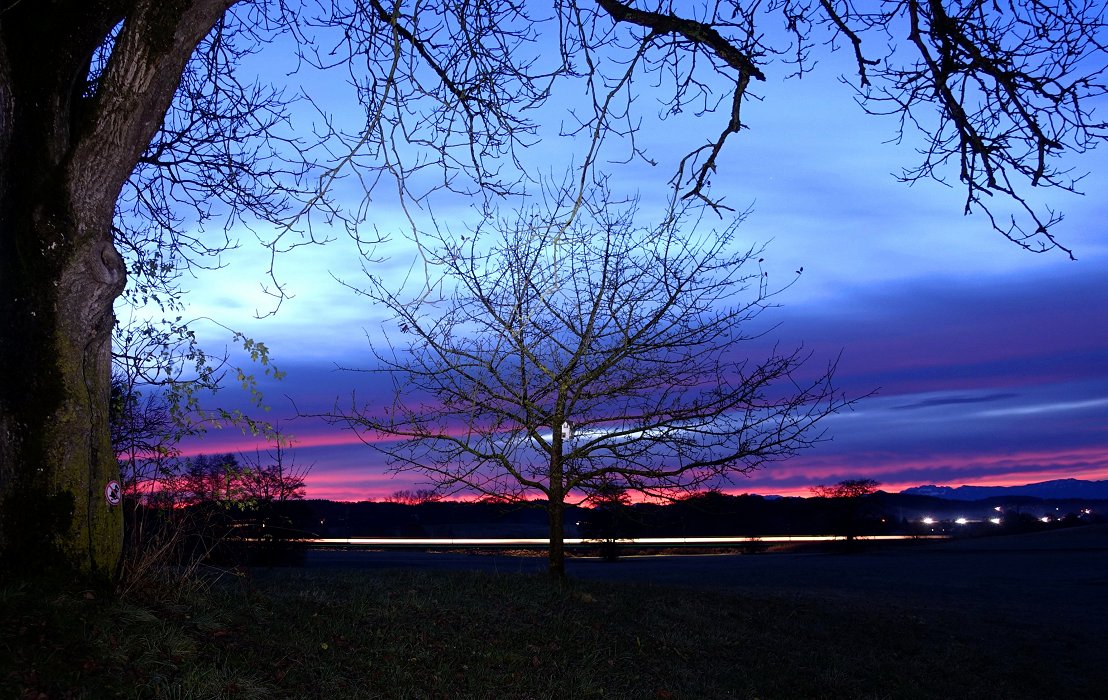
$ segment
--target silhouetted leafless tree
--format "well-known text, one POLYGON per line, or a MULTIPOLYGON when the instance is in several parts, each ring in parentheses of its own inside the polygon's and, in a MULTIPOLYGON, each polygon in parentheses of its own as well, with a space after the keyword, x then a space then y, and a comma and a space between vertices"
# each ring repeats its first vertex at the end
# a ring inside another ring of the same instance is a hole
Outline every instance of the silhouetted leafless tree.
POLYGON ((583 531, 584 535, 598 541, 601 555, 605 561, 617 561, 619 554, 619 540, 628 537, 628 512, 631 500, 626 488, 617 485, 613 479, 604 479, 595 485, 584 502, 590 509, 587 520, 579 525, 583 531))
POLYGON ((441 499, 441 495, 432 489, 402 489, 394 492, 384 499, 385 502, 407 505, 420 505, 435 502, 441 499))
POLYGON ((270 446, 263 454, 259 449, 252 458, 244 455, 242 459, 246 466, 242 479, 242 487, 245 498, 251 501, 267 503, 303 499, 305 494, 306 479, 313 466, 298 464, 291 450, 294 443, 281 433, 278 425, 270 446))
POLYGON ((880 483, 872 479, 849 479, 830 485, 819 484, 811 489, 813 496, 829 500, 834 510, 834 514, 837 521, 835 525, 848 540, 853 540, 861 534, 862 521, 868 514, 866 498, 878 490, 880 483))
POLYGON ((246 469, 234 454, 209 455, 201 454, 187 460, 178 482, 183 496, 183 502, 190 504, 218 504, 225 507, 241 502, 245 497, 243 479, 246 469))
POLYGON ((165 478, 172 477, 179 452, 176 441, 178 430, 170 407, 164 397, 156 392, 144 393, 137 390, 123 378, 116 376, 112 383, 110 426, 112 445, 119 461, 124 493, 139 499, 154 493, 165 478))
POLYGON ((596 8, 567 0, 563 33, 574 36, 572 57, 585 57, 589 71, 619 70, 603 82, 622 109, 597 109, 596 128, 604 128, 605 119, 624 113, 635 99, 634 82, 639 71, 667 81, 670 111, 721 112, 720 135, 693 150, 681 161, 675 183, 689 195, 711 199, 707 189, 725 141, 745 127, 741 107, 755 94, 753 85, 771 78, 771 66, 784 65, 796 76, 810 73, 823 50, 845 48, 853 55, 858 74, 841 79, 854 88, 865 111, 899 119, 902 137, 923 137, 919 165, 904 169, 902 180, 957 180, 966 191, 965 212, 982 211, 996 230, 1027 250, 1072 252, 1054 235, 1062 214, 1037 202, 1028 192, 1036 186, 1074 191, 1080 179, 1062 159, 1063 154, 1085 152, 1108 136, 1108 123, 1094 111, 1106 92, 1106 7, 1097 0, 1037 2, 1018 0, 913 0, 875 5, 847 0, 780 0, 769 3, 728 0, 685 7, 677 3, 596 0, 596 8), (638 29, 630 35, 611 30, 597 15, 638 29), (600 45, 627 57, 618 63, 600 61, 600 45), (713 73, 728 77, 728 95, 716 94, 713 73))
POLYGON ((683 209, 654 225, 637 224, 635 207, 618 207, 601 189, 582 201, 563 190, 554 211, 537 210, 491 222, 461 240, 441 235, 433 262, 441 276, 432 290, 414 297, 377 280, 361 293, 391 311, 404 342, 375 349, 378 367, 394 381, 395 395, 390 406, 357 406, 335 418, 353 427, 397 469, 423 472, 443 492, 546 499, 550 533, 549 565, 552 575, 564 575, 563 516, 566 503, 615 488, 668 498, 790 456, 820 440, 819 421, 850 403, 831 386, 833 365, 811 372, 806 351, 766 350, 762 359, 747 359, 754 321, 771 303, 773 293, 757 265, 759 250, 735 250, 733 225, 718 233, 701 232, 683 209))

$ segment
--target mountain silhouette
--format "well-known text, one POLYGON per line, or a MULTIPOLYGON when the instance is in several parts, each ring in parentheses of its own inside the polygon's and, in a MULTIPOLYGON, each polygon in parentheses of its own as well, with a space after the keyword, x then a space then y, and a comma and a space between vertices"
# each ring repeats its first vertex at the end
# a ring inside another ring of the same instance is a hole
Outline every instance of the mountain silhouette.
POLYGON ((956 487, 932 485, 925 485, 901 490, 901 494, 929 496, 952 500, 971 501, 1009 496, 1027 496, 1048 499, 1108 499, 1108 480, 1082 480, 1070 478, 1033 483, 1019 486, 969 486, 965 485, 956 487))

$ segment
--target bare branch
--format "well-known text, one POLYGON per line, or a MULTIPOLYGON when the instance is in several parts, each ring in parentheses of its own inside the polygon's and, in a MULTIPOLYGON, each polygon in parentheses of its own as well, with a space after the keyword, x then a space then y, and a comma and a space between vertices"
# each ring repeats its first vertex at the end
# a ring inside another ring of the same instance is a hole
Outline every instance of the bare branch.
POLYGON ((635 209, 615 207, 606 191, 592 191, 579 207, 574 186, 563 188, 552 211, 530 210, 486 223, 461 240, 440 232, 433 265, 440 270, 447 299, 411 298, 374 279, 361 293, 391 311, 404 342, 375 349, 376 371, 391 378, 395 391, 389 407, 356 405, 328 417, 354 429, 398 469, 424 473, 439 491, 524 498, 542 494, 553 509, 561 509, 568 498, 586 499, 598 483, 656 495, 701 488, 783 459, 820 441, 819 421, 850 404, 831 384, 834 365, 810 373, 806 351, 770 352, 761 360, 745 359, 746 326, 774 303, 763 273, 744 270, 760 250, 733 250, 733 226, 720 233, 699 232, 688 208, 668 212, 660 224, 642 226, 635 209), (569 227, 560 225, 565 208, 581 211, 569 227))

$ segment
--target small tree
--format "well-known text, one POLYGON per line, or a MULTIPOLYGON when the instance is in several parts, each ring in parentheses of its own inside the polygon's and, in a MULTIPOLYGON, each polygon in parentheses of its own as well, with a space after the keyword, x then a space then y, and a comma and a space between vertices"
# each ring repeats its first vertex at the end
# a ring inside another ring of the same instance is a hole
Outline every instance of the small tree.
POLYGON ((113 377, 110 408, 110 429, 113 449, 119 463, 124 491, 139 500, 154 493, 162 480, 172 475, 179 451, 177 447, 178 428, 171 414, 171 409, 162 395, 155 391, 143 392, 121 375, 113 377))
POLYGON ((617 561, 619 552, 618 540, 627 536, 627 511, 631 502, 626 489, 612 483, 601 483, 589 495, 585 502, 591 509, 588 519, 583 525, 587 535, 599 540, 602 557, 607 561, 617 561))
POLYGON ((219 504, 225 507, 240 502, 244 496, 243 479, 245 471, 234 454, 228 454, 211 456, 200 454, 188 461, 181 479, 187 501, 192 504, 219 504))
POLYGON ((813 496, 827 498, 840 498, 855 499, 870 495, 876 491, 880 483, 872 479, 859 479, 855 480, 845 480, 829 486, 821 484, 811 488, 813 496))
POLYGON ((436 502, 440 500, 441 496, 432 489, 417 489, 413 490, 405 489, 394 491, 394 492, 383 500, 388 503, 394 503, 406 505, 421 505, 436 502))
POLYGON ((313 465, 302 466, 291 453, 292 441, 280 432, 280 426, 276 425, 271 446, 264 454, 258 449, 253 457, 242 456, 246 467, 242 475, 242 488, 246 498, 261 503, 269 503, 303 499, 305 495, 306 478, 313 465))
POLYGON ((549 570, 564 576, 563 518, 565 505, 612 486, 663 498, 749 472, 812 445, 822 434, 813 430, 819 421, 850 403, 831 384, 833 366, 804 375, 805 351, 768 350, 760 361, 746 359, 743 349, 761 333, 747 329, 771 303, 767 277, 757 269, 758 249, 734 251, 734 226, 710 235, 698 232, 688 210, 674 211, 655 227, 636 225, 634 206, 620 212, 602 189, 589 198, 556 197, 553 211, 531 211, 456 239, 440 233, 435 264, 443 275, 434 293, 425 290, 417 297, 393 292, 376 279, 363 293, 392 312, 406 343, 374 349, 380 370, 392 378, 396 392, 389 407, 355 406, 337 417, 366 436, 366 442, 387 454, 395 469, 422 471, 442 492, 524 499, 544 496, 549 520, 549 570))
POLYGON ((810 489, 815 497, 831 500, 837 522, 837 526, 851 542, 860 534, 862 521, 866 514, 866 498, 876 492, 881 483, 871 479, 855 479, 853 480, 844 480, 830 486, 821 484, 810 489))

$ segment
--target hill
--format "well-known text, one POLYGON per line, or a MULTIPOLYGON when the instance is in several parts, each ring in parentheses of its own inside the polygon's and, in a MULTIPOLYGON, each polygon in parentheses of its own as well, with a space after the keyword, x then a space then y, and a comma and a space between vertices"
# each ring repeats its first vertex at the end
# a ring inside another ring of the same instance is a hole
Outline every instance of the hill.
POLYGON ((1108 480, 1081 480, 1072 478, 1045 481, 1018 486, 969 486, 965 485, 956 487, 931 485, 920 486, 902 490, 901 494, 933 497, 958 501, 976 501, 986 499, 1022 496, 1046 499, 1087 499, 1104 500, 1108 499, 1108 480))

